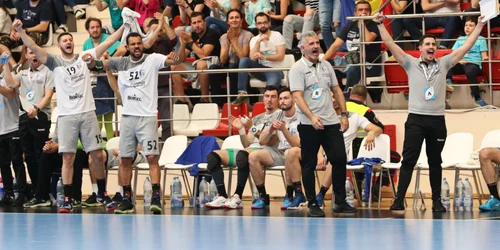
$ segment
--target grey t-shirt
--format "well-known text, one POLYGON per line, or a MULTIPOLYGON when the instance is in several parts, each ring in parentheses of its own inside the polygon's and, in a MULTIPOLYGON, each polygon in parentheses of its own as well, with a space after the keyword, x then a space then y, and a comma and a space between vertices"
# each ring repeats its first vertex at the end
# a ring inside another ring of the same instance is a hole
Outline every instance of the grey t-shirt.
POLYGON ((409 103, 408 112, 413 114, 439 116, 444 115, 445 108, 446 86, 446 75, 449 69, 453 67, 451 54, 443 57, 428 65, 427 65, 419 58, 415 58, 411 55, 405 54, 404 61, 402 65, 405 69, 408 76, 409 90, 409 103), (425 90, 431 87, 434 91, 434 99, 430 98, 430 92, 425 90))
MULTIPOLYGON (((19 130, 19 119, 20 101, 18 95, 11 99, 9 99, 2 95, 0 95, 0 135, 4 135, 19 130)), ((0 75, 0 86, 7 87, 4 79, 4 71, 0 75)))
MULTIPOLYGON (((44 65, 40 65, 37 70, 33 71, 31 69, 27 69, 23 70, 16 75, 16 78, 21 82, 19 90, 21 96, 25 97, 28 101, 34 105, 38 105, 45 95, 45 91, 50 89, 54 89, 54 81, 52 76, 52 72, 44 65)), ((51 116, 51 106, 47 105, 42 111, 48 116, 49 120, 51 116)))
POLYGON ((252 119, 252 123, 253 125, 251 129, 250 127, 249 133, 251 133, 255 135, 254 141, 252 143, 249 147, 252 148, 260 148, 261 146, 258 137, 263 130, 271 125, 273 121, 279 117, 281 115, 282 111, 281 109, 277 109, 276 111, 271 114, 263 113, 258 115, 253 118, 252 119))
MULTIPOLYGON (((337 78, 331 65, 326 60, 319 60, 318 64, 314 68, 312 63, 303 57, 303 58, 293 64, 289 72, 290 88, 292 92, 297 91, 303 91, 304 99, 312 113, 320 118, 324 125, 332 125, 337 124, 340 122, 334 109, 333 104, 331 88, 338 85, 337 78)), ((297 107, 297 113, 301 124, 311 125, 312 124, 309 118, 297 107)))

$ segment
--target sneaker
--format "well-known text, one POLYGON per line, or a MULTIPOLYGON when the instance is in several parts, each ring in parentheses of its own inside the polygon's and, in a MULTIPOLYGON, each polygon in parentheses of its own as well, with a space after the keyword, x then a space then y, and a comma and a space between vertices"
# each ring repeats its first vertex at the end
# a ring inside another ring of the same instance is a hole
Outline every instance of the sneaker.
POLYGON ((288 209, 299 209, 297 208, 307 205, 305 197, 303 193, 296 193, 296 194, 291 203, 288 209))
POLYGON ((233 196, 224 203, 224 208, 229 209, 236 209, 243 208, 243 203, 238 194, 234 194, 233 196))
POLYGON ((224 205, 228 199, 222 196, 217 195, 212 202, 210 202, 205 204, 205 207, 214 209, 223 208, 224 206, 224 205))
POLYGON ((261 197, 255 202, 252 204, 251 208, 254 209, 262 209, 268 207, 269 207, 269 195, 264 195, 266 196, 261 197))
POLYGON ((97 202, 97 196, 95 192, 93 192, 92 195, 87 198, 87 200, 83 201, 82 204, 85 207, 93 207, 102 206, 102 203, 97 202))
POLYGON ((118 207, 118 208, 114 210, 114 213, 117 214, 125 214, 134 213, 134 206, 129 199, 130 198, 124 197, 122 202, 121 203, 118 207))
POLYGON ((394 210, 398 211, 401 210, 405 210, 404 200, 402 200, 398 198, 396 198, 393 203, 390 207, 390 210, 394 210))
POLYGON ((489 105, 482 99, 480 98, 478 99, 476 99, 475 102, 476 104, 482 107, 489 105))
POLYGON ((107 211, 112 211, 116 210, 121 202, 119 203, 114 201, 110 202, 112 203, 106 204, 106 206, 105 206, 107 211))
POLYGON ((77 8, 79 9, 74 10, 74 14, 76 19, 81 19, 86 13, 87 12, 83 9, 81 8, 77 8))
POLYGON ((68 32, 68 30, 69 30, 67 26, 63 24, 62 26, 61 24, 55 32, 56 34, 60 34, 68 32))
POLYGON ((113 201, 111 199, 105 192, 104 195, 100 196, 101 195, 97 195, 96 202, 102 204, 99 206, 105 206, 113 201))
POLYGON ((162 211, 161 204, 161 200, 159 196, 157 196, 153 195, 151 202, 150 211, 154 213, 155 214, 160 214, 162 211))
POLYGON ((29 208, 46 207, 50 207, 52 204, 53 203, 49 200, 45 200, 34 198, 24 204, 23 205, 24 208, 29 208))
POLYGON ((334 206, 333 211, 335 213, 356 213, 357 211, 357 209, 353 207, 346 203, 342 203, 344 204, 336 204, 336 206, 334 206))
POLYGON ((321 208, 323 208, 324 204, 324 195, 322 193, 318 193, 316 197, 317 205, 321 208))
POLYGON ((499 211, 500 209, 500 200, 496 199, 494 196, 490 196, 490 197, 486 203, 479 206, 479 210, 482 211, 499 211))
POLYGON ((12 206, 17 207, 22 207, 25 202, 26 204, 27 200, 27 199, 25 195, 23 194, 19 194, 17 198, 16 197, 12 203, 12 206))
POLYGON ((73 208, 72 206, 72 202, 69 200, 65 200, 63 204, 59 206, 59 211, 57 212, 62 213, 69 213, 71 212, 73 208))
POLYGON ((249 103, 249 98, 246 92, 240 92, 238 96, 232 103, 232 104, 236 105, 244 103, 249 103))
POLYGON ((82 203, 81 200, 77 200, 73 199, 72 202, 73 209, 74 208, 80 208, 82 207, 82 203))
POLYGON ((281 210, 285 210, 290 206, 291 202, 291 201, 287 196, 286 198, 285 196, 284 201, 281 205, 281 210))
POLYGON ((175 103, 176 104, 181 104, 188 105, 190 104, 186 101, 187 102, 182 101, 179 99, 177 99, 175 103))
POLYGON ((14 199, 12 196, 7 196, 9 195, 5 196, 0 200, 0 205, 4 206, 8 206, 12 205, 12 203, 14 199))
POLYGON ((123 200, 123 196, 120 194, 122 193, 116 192, 112 199, 112 201, 119 204, 123 200))
POLYGON ((445 207, 442 204, 440 198, 439 200, 433 201, 432 211, 435 212, 445 212, 447 211, 445 207))
POLYGON ((318 205, 313 203, 309 208, 307 213, 308 217, 325 217, 325 213, 324 212, 318 205))

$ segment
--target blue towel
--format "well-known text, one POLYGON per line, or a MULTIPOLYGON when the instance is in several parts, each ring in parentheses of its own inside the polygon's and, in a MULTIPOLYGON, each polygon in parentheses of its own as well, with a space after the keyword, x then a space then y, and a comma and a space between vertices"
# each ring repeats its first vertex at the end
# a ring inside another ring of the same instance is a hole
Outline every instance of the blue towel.
POLYGON ((370 191, 371 181, 371 177, 373 166, 374 165, 380 165, 386 162, 380 158, 377 157, 371 158, 360 157, 352 160, 347 163, 350 165, 362 165, 364 166, 365 176, 365 182, 364 189, 365 193, 364 198, 368 198, 370 191))
POLYGON ((215 137, 211 136, 200 136, 193 139, 181 156, 177 159, 176 164, 180 164, 187 165, 194 164, 190 170, 190 176, 198 176, 199 169, 198 164, 206 162, 206 156, 210 153, 215 150, 219 150, 220 148, 216 141, 215 137))

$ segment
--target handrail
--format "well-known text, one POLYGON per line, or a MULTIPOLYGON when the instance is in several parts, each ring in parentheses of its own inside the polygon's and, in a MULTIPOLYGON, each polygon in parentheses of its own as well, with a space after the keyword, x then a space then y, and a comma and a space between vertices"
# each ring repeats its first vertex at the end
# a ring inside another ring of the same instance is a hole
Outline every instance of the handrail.
MULTIPOLYGON (((406 14, 400 14, 386 15, 385 18, 390 19, 411 18, 418 18, 435 17, 439 17, 460 16, 478 16, 482 13, 478 12, 451 12, 449 13, 428 13, 406 14)), ((370 20, 374 19, 374 16, 350 16, 345 19, 349 20, 370 20)))

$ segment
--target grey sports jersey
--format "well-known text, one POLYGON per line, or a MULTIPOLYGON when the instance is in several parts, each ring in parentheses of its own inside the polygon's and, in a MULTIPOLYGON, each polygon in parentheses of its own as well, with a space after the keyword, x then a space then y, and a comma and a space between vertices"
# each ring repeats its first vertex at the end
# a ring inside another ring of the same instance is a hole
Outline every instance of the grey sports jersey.
MULTIPOLYGON (((45 96, 45 91, 50 89, 54 89, 54 81, 52 76, 52 72, 45 65, 41 65, 35 70, 27 69, 23 70, 16 75, 16 78, 21 82, 19 90, 21 96, 25 97, 28 101, 34 105, 38 105, 45 96)), ((47 114, 50 120, 51 114, 51 106, 47 105, 42 111, 47 114)))
POLYGON ((252 143, 249 147, 254 148, 260 148, 261 146, 259 142, 258 136, 262 130, 263 131, 266 128, 272 124, 273 120, 277 119, 282 113, 282 109, 277 109, 276 111, 271 114, 262 113, 253 118, 252 119, 252 123, 253 125, 251 129, 250 127, 249 133, 256 135, 253 142, 252 143))
MULTIPOLYGON (((7 134, 19 130, 19 115, 20 103, 18 95, 11 99, 9 99, 2 95, 0 95, 0 135, 7 134)), ((3 71, 0 75, 0 86, 7 87, 4 79, 4 74, 3 71)))

